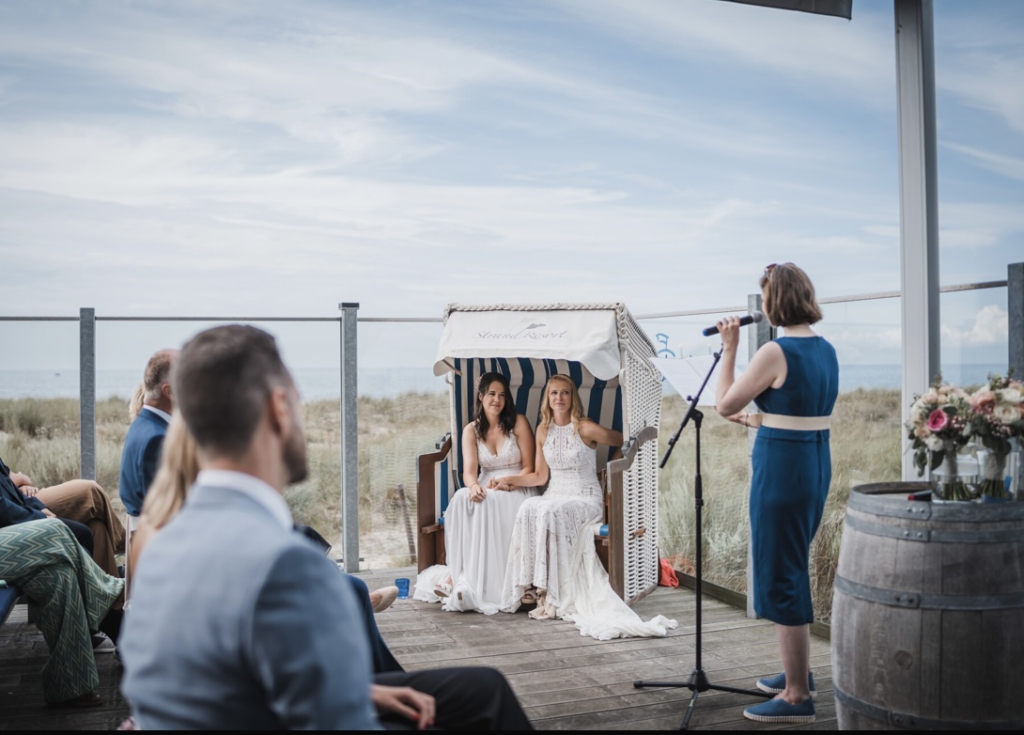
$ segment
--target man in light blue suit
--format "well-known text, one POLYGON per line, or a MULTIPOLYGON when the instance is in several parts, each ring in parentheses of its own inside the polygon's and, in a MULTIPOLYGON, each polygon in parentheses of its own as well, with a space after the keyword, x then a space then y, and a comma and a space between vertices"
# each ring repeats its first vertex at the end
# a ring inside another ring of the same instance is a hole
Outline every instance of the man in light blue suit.
POLYGON ((171 366, 178 354, 178 350, 164 349, 154 354, 147 363, 143 381, 144 399, 143 406, 126 433, 120 466, 119 493, 129 516, 136 518, 140 515, 145 495, 155 476, 159 461, 160 453, 173 408, 173 397, 170 379, 171 366))
POLYGON ((373 674, 367 635, 352 591, 339 570, 308 538, 296 532, 282 493, 287 484, 304 480, 308 470, 298 395, 271 336, 253 327, 231 325, 201 332, 184 347, 173 371, 174 392, 179 409, 197 444, 202 469, 182 511, 150 542, 135 577, 130 609, 119 647, 125 671, 121 686, 141 729, 350 729, 439 727, 481 729, 531 729, 505 679, 492 669, 468 668, 373 674))

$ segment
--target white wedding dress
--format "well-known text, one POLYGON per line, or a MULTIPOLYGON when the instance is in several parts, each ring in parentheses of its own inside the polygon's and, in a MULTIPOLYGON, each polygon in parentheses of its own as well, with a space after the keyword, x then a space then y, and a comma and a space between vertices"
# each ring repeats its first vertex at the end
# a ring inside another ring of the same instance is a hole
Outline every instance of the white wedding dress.
POLYGON ((509 491, 486 489, 490 479, 516 475, 522 473, 522 458, 514 432, 510 433, 495 456, 481 440, 477 442, 478 463, 480 468, 479 483, 486 492, 486 498, 480 502, 471 501, 469 488, 462 488, 452 497, 444 514, 445 526, 446 565, 435 565, 424 570, 418 577, 413 598, 426 601, 443 601, 443 609, 454 611, 476 611, 490 615, 499 611, 503 589, 503 582, 515 518, 522 503, 539 492, 536 488, 519 488, 509 491), (452 581, 452 593, 445 599, 433 594, 437 584, 446 580, 450 574, 452 581))
POLYGON ((529 614, 536 618, 560 618, 573 621, 583 634, 602 640, 631 636, 661 637, 677 623, 660 615, 646 623, 613 591, 594 545, 593 525, 601 521, 603 513, 603 492, 596 473, 596 450, 586 446, 572 423, 562 426, 551 423, 542 449, 550 471, 549 485, 543 495, 523 501, 517 515, 506 569, 501 610, 514 613, 520 606, 523 594, 530 586, 546 591, 545 601, 529 614))

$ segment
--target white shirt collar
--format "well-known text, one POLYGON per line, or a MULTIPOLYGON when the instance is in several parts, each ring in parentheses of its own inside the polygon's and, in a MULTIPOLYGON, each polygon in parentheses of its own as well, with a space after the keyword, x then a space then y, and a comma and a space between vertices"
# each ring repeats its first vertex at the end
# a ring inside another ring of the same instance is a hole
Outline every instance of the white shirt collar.
POLYGON ((142 410, 148 410, 156 414, 165 420, 169 424, 172 418, 171 415, 161 409, 148 405, 144 405, 142 410))
POLYGON ((199 471, 196 481, 196 485, 228 488, 242 492, 256 501, 270 512, 281 524, 286 530, 292 530, 294 526, 293 519, 286 501, 276 490, 261 480, 251 475, 236 471, 208 469, 199 471))

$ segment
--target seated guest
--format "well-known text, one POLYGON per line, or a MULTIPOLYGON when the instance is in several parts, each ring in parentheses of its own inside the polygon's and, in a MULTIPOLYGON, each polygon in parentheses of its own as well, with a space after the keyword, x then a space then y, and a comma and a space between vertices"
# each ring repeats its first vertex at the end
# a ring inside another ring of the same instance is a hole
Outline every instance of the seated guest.
POLYGON ((308 466, 298 393, 271 336, 251 326, 231 325, 203 331, 185 345, 174 369, 174 394, 186 424, 197 445, 201 471, 186 503, 175 517, 148 543, 133 582, 132 608, 119 646, 124 667, 123 689, 141 729, 301 729, 366 729, 380 726, 482 729, 531 729, 504 677, 491 669, 471 668, 373 674, 367 637, 352 591, 336 567, 313 543, 296 531, 282 494, 285 487, 306 477, 308 466))
MULTIPOLYGON (((31 521, 57 517, 55 513, 46 507, 44 503, 33 495, 22 494, 12 478, 12 472, 0 458, 0 529, 31 521)), ((92 532, 85 524, 68 519, 60 519, 72 531, 73 535, 90 556, 94 553, 94 540, 92 532)))
POLYGON ((91 546, 86 543, 86 548, 103 571, 112 576, 120 576, 115 555, 125 550, 125 531, 123 525, 114 513, 109 499, 103 488, 92 480, 77 479, 42 489, 36 488, 27 475, 9 471, 0 459, 0 475, 6 474, 9 479, 26 499, 26 507, 36 507, 31 498, 45 507, 40 512, 47 510, 60 519, 87 526, 91 536, 91 546))
MULTIPOLYGON (((142 513, 131 545, 129 565, 137 571, 141 553, 158 531, 174 518, 182 508, 200 470, 196 446, 180 413, 176 411, 173 415, 163 447, 160 466, 144 502, 142 513)), ((379 632, 373 614, 387 608, 397 597, 397 588, 392 586, 370 593, 364 581, 340 571, 355 593, 369 634, 370 646, 375 673, 404 670, 390 651, 379 632)))
POLYGON ((20 588, 28 599, 30 618, 42 632, 51 655, 42 669, 42 684, 45 701, 51 705, 86 707, 102 705, 103 701, 95 691, 99 681, 89 632, 101 631, 117 642, 122 616, 119 606, 124 584, 122 579, 105 574, 83 550, 66 525, 54 519, 43 519, 0 528, 0 577, 20 588))
POLYGON ((177 350, 165 349, 154 354, 147 363, 143 384, 143 404, 126 433, 120 468, 119 494, 129 516, 135 519, 140 515, 145 495, 156 474, 161 448, 173 408, 173 400, 170 378, 171 367, 178 354, 177 350))

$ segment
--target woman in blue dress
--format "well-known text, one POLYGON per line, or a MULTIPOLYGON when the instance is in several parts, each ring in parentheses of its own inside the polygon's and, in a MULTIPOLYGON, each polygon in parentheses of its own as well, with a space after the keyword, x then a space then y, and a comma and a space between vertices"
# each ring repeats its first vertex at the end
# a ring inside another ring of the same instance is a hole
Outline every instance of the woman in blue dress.
POLYGON ((738 380, 734 376, 740 321, 734 316, 718 322, 723 345, 721 373, 717 385, 717 409, 722 415, 746 425, 759 427, 752 455, 750 511, 755 612, 775 624, 784 672, 757 681, 757 687, 778 696, 744 711, 745 716, 755 721, 806 723, 815 719, 809 657, 809 624, 814 622, 809 574, 809 547, 822 517, 831 478, 829 418, 838 393, 838 364, 834 347, 810 328, 822 318, 809 277, 793 263, 768 265, 761 279, 764 312, 773 326, 785 328, 785 335, 761 347, 738 380), (749 415, 743 412, 752 400, 762 413, 749 415))

